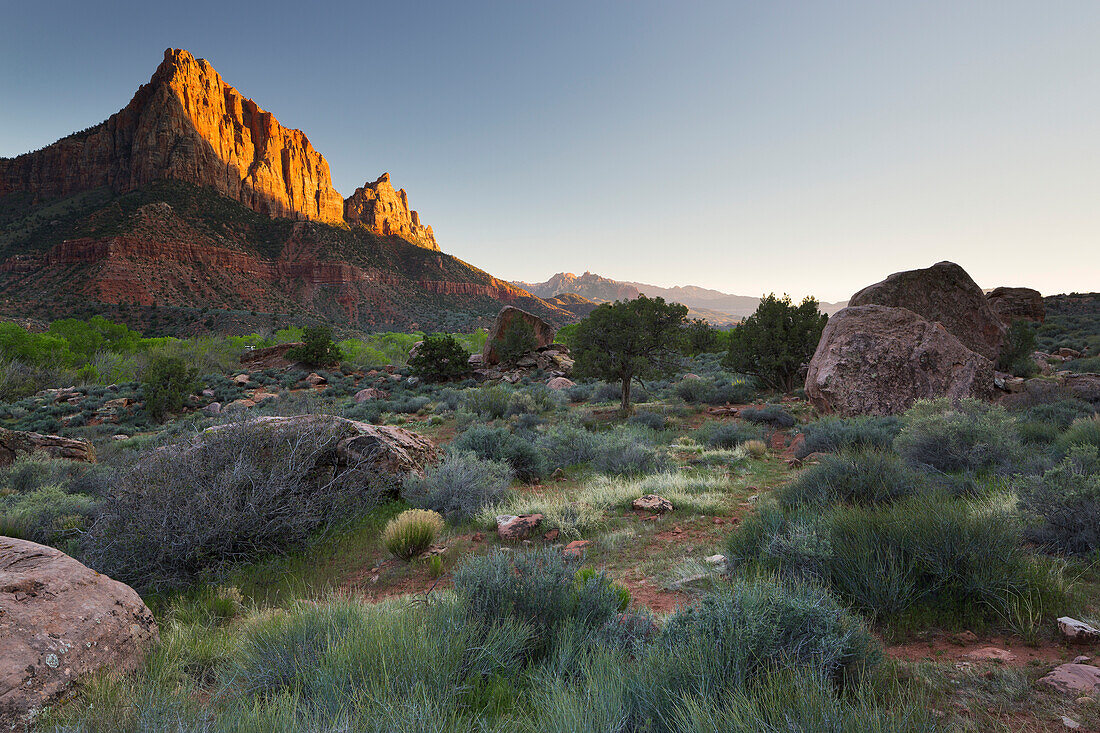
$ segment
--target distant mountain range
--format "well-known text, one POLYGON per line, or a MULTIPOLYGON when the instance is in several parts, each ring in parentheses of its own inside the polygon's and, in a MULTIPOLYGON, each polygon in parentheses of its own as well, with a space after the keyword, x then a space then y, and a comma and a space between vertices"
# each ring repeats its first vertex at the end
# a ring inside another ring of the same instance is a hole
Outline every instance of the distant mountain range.
MULTIPOLYGON (((572 273, 559 273, 542 283, 513 282, 515 285, 543 299, 549 299, 568 293, 579 295, 596 303, 633 298, 643 295, 650 297, 661 297, 667 301, 682 303, 689 308, 689 317, 702 318, 715 325, 732 325, 755 311, 760 301, 759 297, 730 294, 715 290, 690 285, 667 288, 643 283, 615 280, 589 272, 579 276, 572 273)), ((845 302, 820 303, 821 311, 831 314, 846 306, 845 302)))

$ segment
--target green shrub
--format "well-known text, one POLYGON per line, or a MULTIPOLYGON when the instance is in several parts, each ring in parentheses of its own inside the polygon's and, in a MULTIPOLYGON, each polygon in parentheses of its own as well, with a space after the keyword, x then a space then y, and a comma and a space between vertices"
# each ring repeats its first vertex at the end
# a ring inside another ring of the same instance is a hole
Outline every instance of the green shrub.
POLYGON ((808 467, 778 490, 778 500, 785 507, 803 506, 826 507, 838 503, 869 504, 887 503, 917 493, 927 486, 926 478, 895 454, 877 450, 858 450, 824 456, 818 464, 808 467))
POLYGON ((796 450, 796 458, 802 458, 815 452, 830 453, 852 448, 867 448, 890 449, 902 426, 899 418, 892 416, 883 417, 875 416, 860 416, 849 418, 830 416, 825 417, 803 426, 800 430, 805 439, 796 450))
POLYGON ((1100 414, 1089 418, 1080 418, 1074 421, 1058 439, 1058 444, 1061 449, 1068 452, 1075 446, 1086 446, 1091 447, 1095 450, 1100 450, 1100 414))
POLYGON ((667 426, 668 420, 666 416, 662 414, 653 412, 644 411, 633 414, 628 420, 628 424, 644 426, 655 431, 663 431, 667 426))
POLYGON ((1021 462, 1023 453, 1013 418, 1001 407, 972 399, 965 399, 953 404, 949 399, 918 401, 905 415, 903 428, 893 444, 896 451, 909 460, 945 472, 1006 470, 1021 462))
POLYGON ((1031 406, 1019 413, 1021 421, 1035 421, 1050 424, 1062 430, 1070 426, 1073 421, 1082 417, 1089 417, 1096 414, 1096 410, 1088 403, 1079 399, 1065 399, 1031 406))
MULTIPOLYGON (((733 565, 748 573, 752 568, 775 571, 790 577, 809 578, 826 585, 851 607, 891 622, 918 611, 938 614, 945 623, 994 623, 1002 621, 1017 597, 1026 594, 1057 594, 1058 589, 1034 586, 1034 575, 1021 544, 1021 535, 1012 517, 989 507, 977 512, 965 502, 930 492, 878 506, 837 505, 823 512, 818 509, 783 512, 778 506, 763 507, 748 518, 730 537, 727 550, 733 565)), ((1065 602, 1065 598, 1054 598, 1045 609, 1065 602)))
POLYGON ((408 560, 422 553, 431 546, 444 526, 443 518, 436 512, 422 509, 412 509, 403 512, 387 523, 382 534, 382 542, 387 551, 400 559, 408 560))
POLYGON ((1032 355, 1036 350, 1036 330, 1035 325, 1025 320, 1020 319, 1012 322, 1007 331, 997 362, 997 368, 1018 377, 1032 377, 1039 371, 1032 355))
POLYGON ((515 474, 508 464, 492 460, 484 460, 471 453, 449 452, 442 461, 426 469, 423 476, 411 475, 405 479, 402 494, 407 501, 415 506, 435 511, 446 516, 453 513, 463 517, 473 517, 485 506, 503 500, 515 474))
POLYGON ((748 407, 741 410, 738 416, 743 419, 754 423, 771 425, 777 428, 790 428, 796 424, 797 420, 780 405, 767 405, 762 408, 748 407))
POLYGON ((767 436, 767 430, 761 426, 747 423, 729 421, 727 422, 716 423, 701 430, 701 436, 706 444, 714 448, 733 448, 743 443, 753 440, 764 440, 767 436))
POLYGON ((459 451, 469 451, 486 460, 500 461, 509 465, 520 480, 526 482, 537 480, 546 474, 546 461, 542 453, 530 441, 512 433, 506 428, 481 425, 473 425, 452 442, 452 449, 459 451))
POLYGON ((468 353, 453 336, 445 334, 432 334, 425 337, 416 354, 408 359, 408 367, 413 374, 429 381, 443 381, 469 373, 468 353))
POLYGON ((622 592, 601 571, 578 575, 577 561, 563 557, 561 552, 552 548, 508 553, 497 550, 486 555, 468 558, 454 573, 454 589, 460 604, 471 617, 487 623, 510 619, 521 621, 536 630, 536 641, 544 645, 548 643, 553 632, 568 624, 587 629, 597 629, 619 613, 623 598, 622 592))
POLYGON ((878 664, 882 657, 881 647, 859 619, 841 606, 825 590, 801 583, 777 583, 772 578, 755 581, 738 581, 727 588, 704 596, 698 603, 682 608, 671 616, 662 629, 659 644, 674 653, 700 643, 710 652, 705 664, 719 669, 739 683, 744 683, 765 672, 780 660, 784 666, 811 669, 838 683, 854 683, 869 668, 878 664))
POLYGON ((802 367, 812 357, 828 317, 819 312, 817 300, 807 297, 796 307, 788 295, 778 299, 773 293, 763 297, 756 311, 730 332, 730 343, 726 364, 735 371, 755 376, 767 387, 789 393, 800 386, 799 374, 802 367))
POLYGON ((513 364, 527 353, 534 351, 537 346, 537 341, 533 327, 525 320, 521 318, 513 318, 505 328, 500 338, 494 342, 494 348, 502 364, 513 364))
POLYGON ((331 366, 339 363, 343 358, 340 348, 334 341, 331 328, 323 326, 309 326, 303 330, 303 345, 287 351, 286 357, 290 360, 300 362, 310 366, 331 366))
POLYGON ((142 393, 145 403, 145 409, 157 421, 163 420, 168 413, 180 410, 190 395, 198 389, 197 370, 189 365, 182 357, 161 355, 154 358, 146 367, 142 374, 142 393))
POLYGON ((1100 459, 1096 448, 1076 445, 1062 463, 1038 477, 1023 479, 1020 493, 1022 506, 1033 518, 1033 522, 1024 530, 1029 540, 1058 552, 1086 555, 1100 550, 1100 459))

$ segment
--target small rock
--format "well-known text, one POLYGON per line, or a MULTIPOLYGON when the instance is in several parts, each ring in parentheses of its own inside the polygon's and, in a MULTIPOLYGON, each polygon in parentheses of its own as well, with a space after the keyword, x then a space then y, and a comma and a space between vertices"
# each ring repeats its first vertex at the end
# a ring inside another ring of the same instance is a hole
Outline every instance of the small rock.
POLYGON ((243 373, 235 376, 233 380, 236 384, 242 386, 246 384, 250 381, 249 375, 243 373))
POLYGON ((542 522, 545 517, 540 513, 516 516, 512 515, 501 515, 497 517, 497 531, 501 539, 515 541, 526 539, 542 522))
POLYGON ((216 396, 215 391, 207 388, 202 390, 200 394, 204 397, 208 398, 212 398, 216 396))
POLYGON ((1100 631, 1087 623, 1068 617, 1059 617, 1057 621, 1060 631, 1069 641, 1081 643, 1100 640, 1100 631))
POLYGON ((1061 719, 1063 726, 1069 729, 1076 730, 1081 728, 1081 724, 1067 716, 1063 715, 1061 719))
POLYGON ((578 558, 582 557, 586 548, 591 545, 591 542, 586 540, 577 540, 569 543, 562 552, 563 556, 567 558, 578 558))
POLYGON ((316 387, 327 384, 327 379, 321 376, 314 371, 307 376, 305 381, 312 386, 316 387))
POLYGON ((557 540, 560 534, 559 529, 555 528, 550 530, 544 534, 544 539, 548 542, 553 542, 557 540))
POLYGON ((1073 663, 1076 664, 1085 664, 1091 661, 1091 657, 1082 655, 1074 658, 1073 663))
POLYGON ((387 394, 383 391, 372 387, 359 390, 355 395, 355 402, 360 403, 376 399, 384 399, 387 394))
POLYGON ((1004 663, 1016 660, 1016 655, 1007 650, 991 646, 968 652, 965 656, 969 659, 977 661, 989 661, 999 663, 1004 663))
POLYGON ((724 555, 720 554, 717 554, 706 557, 705 560, 708 564, 716 565, 725 564, 727 559, 724 555))
POLYGON ((1100 687, 1100 668, 1089 665, 1072 663, 1058 666, 1044 677, 1039 680, 1040 683, 1049 685, 1064 692, 1090 694, 1100 687))
POLYGON ((654 512, 658 514, 673 512, 673 506, 670 501, 654 494, 648 494, 632 501, 632 507, 636 510, 654 512))
POLYGON ((122 441, 126 440, 130 437, 125 434, 116 434, 112 436, 112 440, 118 441, 122 441))
POLYGON ((726 522, 723 518, 719 517, 715 517, 713 521, 714 525, 722 525, 726 522))
POLYGON ((483 542, 486 536, 481 532, 475 532, 471 537, 471 541, 477 543, 483 542))
POLYGON ((420 384, 420 378, 416 376, 410 376, 405 380, 407 385, 411 387, 415 387, 420 384))
POLYGON ((570 379, 563 377, 556 377, 551 379, 547 383, 547 387, 553 390, 563 390, 575 386, 575 383, 570 379))
POLYGON ((222 403, 214 401, 210 403, 202 408, 202 412, 208 416, 212 416, 220 414, 222 407, 222 403))

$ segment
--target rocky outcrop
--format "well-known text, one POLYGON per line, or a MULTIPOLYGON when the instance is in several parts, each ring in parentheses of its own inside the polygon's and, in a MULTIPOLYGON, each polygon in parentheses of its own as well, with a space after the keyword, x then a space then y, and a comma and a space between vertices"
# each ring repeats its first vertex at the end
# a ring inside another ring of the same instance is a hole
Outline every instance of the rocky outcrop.
POLYGON ((844 308, 829 320, 809 366, 805 387, 808 398, 819 410, 844 415, 874 414, 887 415, 903 412, 919 399, 940 397, 959 398, 968 397, 991 398, 993 389, 993 365, 988 359, 968 349, 940 323, 930 321, 907 309, 875 305, 844 308))
POLYGON ((262 371, 269 368, 284 369, 292 366, 295 362, 287 358, 287 352, 305 346, 304 342, 289 342, 269 347, 247 350, 240 358, 240 364, 246 367, 251 371, 262 371))
POLYGON ((102 670, 123 674, 137 670, 147 650, 158 640, 157 626, 151 612, 131 588, 92 570, 56 549, 17 539, 0 537, 0 722, 13 725, 31 720, 43 707, 61 698, 75 683, 102 670))
POLYGON ((418 212, 409 208, 407 195, 404 189, 395 191, 390 182, 389 173, 384 173, 378 179, 359 188, 344 201, 344 217, 348 224, 361 226, 381 236, 397 236, 430 250, 439 251, 432 228, 421 224, 418 212))
POLYGON ((930 321, 939 322, 966 347, 992 361, 997 359, 1005 333, 1005 327, 989 305, 981 289, 959 265, 949 262, 940 262, 928 268, 895 273, 883 281, 869 286, 856 293, 849 302, 850 306, 878 305, 907 309, 930 321))
POLYGON ((1039 680, 1039 684, 1047 685, 1061 692, 1079 695, 1089 695, 1100 689, 1100 668, 1087 664, 1072 663, 1060 665, 1039 680))
POLYGON ((1006 327, 1011 325, 1015 320, 1023 320, 1041 323, 1045 320, 1045 305, 1042 295, 1034 289, 1018 287, 998 287, 987 294, 986 299, 992 310, 1006 327))
POLYGON ((497 343, 504 335, 509 326, 515 321, 522 321, 527 323, 533 331, 536 349, 546 347, 553 343, 556 330, 549 324, 537 316, 512 306, 505 306, 498 314, 489 332, 484 346, 481 353, 483 365, 493 365, 498 363, 500 359, 497 349, 497 343))
POLYGON ((94 463, 96 459, 94 446, 87 441, 54 435, 49 435, 32 432, 15 431, 0 427, 0 467, 10 465, 19 457, 36 453, 43 453, 51 458, 71 460, 81 462, 94 463))
POLYGON ((343 198, 333 189, 327 161, 311 145, 302 130, 284 128, 274 116, 227 84, 205 59, 198 59, 182 49, 168 49, 149 83, 139 89, 129 104, 102 124, 63 139, 43 149, 8 160, 0 160, 0 196, 17 191, 30 191, 39 197, 52 198, 106 186, 117 192, 130 191, 158 179, 176 179, 210 187, 262 214, 335 223, 343 221, 343 198))

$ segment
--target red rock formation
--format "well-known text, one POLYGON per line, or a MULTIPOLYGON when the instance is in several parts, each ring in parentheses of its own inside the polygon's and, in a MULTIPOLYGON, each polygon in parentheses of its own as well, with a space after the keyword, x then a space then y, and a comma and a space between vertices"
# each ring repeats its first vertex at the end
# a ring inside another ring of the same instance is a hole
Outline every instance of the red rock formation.
POLYGON ((344 218, 349 224, 362 226, 378 234, 386 236, 395 235, 431 250, 439 251, 432 228, 421 224, 418 213, 409 209, 407 195, 405 189, 393 190, 388 173, 384 173, 377 180, 357 189, 344 203, 344 218))
POLYGON ((99 125, 63 139, 43 149, 11 159, 0 160, 0 195, 27 190, 46 199, 110 185, 116 192, 126 192, 158 179, 177 179, 211 187, 265 215, 339 223, 343 218, 343 200, 332 186, 327 162, 310 144, 303 131, 282 127, 274 116, 224 82, 211 65, 184 50, 167 49, 163 61, 148 84, 142 86, 125 108, 99 125))

